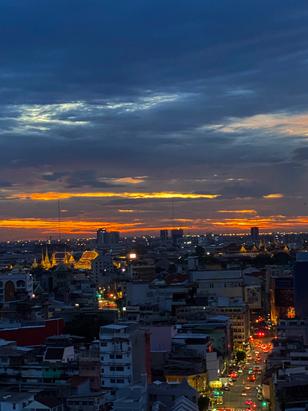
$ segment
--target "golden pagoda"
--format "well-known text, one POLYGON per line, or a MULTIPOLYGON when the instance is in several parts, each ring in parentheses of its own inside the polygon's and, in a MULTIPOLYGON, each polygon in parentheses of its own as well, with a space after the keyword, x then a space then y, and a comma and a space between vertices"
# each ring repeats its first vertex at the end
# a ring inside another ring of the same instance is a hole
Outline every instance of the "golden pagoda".
POLYGON ((285 245, 283 249, 283 252, 289 253, 290 250, 289 249, 287 245, 285 245))
POLYGON ((240 253, 246 253, 247 251, 245 247, 244 246, 243 244, 240 249, 240 253))
POLYGON ((71 254, 69 252, 65 251, 64 258, 64 259, 63 261, 65 265, 70 265, 70 256, 71 254))
POLYGON ((48 252, 47 247, 46 250, 45 258, 44 262, 45 266, 46 269, 50 269, 52 267, 48 252))
POLYGON ((56 254, 55 252, 52 253, 51 262, 51 266, 54 267, 57 265, 56 254))
POLYGON ((46 249, 45 257, 43 252, 42 250, 41 264, 40 262, 41 267, 45 269, 46 270, 48 270, 53 267, 52 266, 48 253, 47 246, 46 249))
POLYGON ((35 257, 31 266, 32 269, 34 269, 38 268, 39 265, 36 259, 35 257))
POLYGON ((70 265, 74 265, 76 262, 74 256, 71 254, 70 253, 69 259, 70 260, 68 260, 70 265))

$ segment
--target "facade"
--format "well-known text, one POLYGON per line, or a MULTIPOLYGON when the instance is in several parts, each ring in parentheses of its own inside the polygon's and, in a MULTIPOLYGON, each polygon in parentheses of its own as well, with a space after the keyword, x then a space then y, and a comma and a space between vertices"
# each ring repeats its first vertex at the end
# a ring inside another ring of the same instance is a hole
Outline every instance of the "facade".
POLYGON ((242 343, 248 341, 250 334, 250 313, 249 308, 243 301, 234 299, 228 299, 218 298, 218 300, 212 302, 212 303, 208 309, 209 313, 216 314, 227 316, 230 318, 230 323, 233 346, 236 347, 242 346, 242 343))
POLYGON ((32 297, 33 293, 33 278, 31 274, 17 270, 13 270, 13 271, 1 274, 0 275, 0 304, 9 303, 32 297))
POLYGON ((295 316, 294 303, 294 281, 293 276, 290 275, 289 277, 275 277, 271 279, 270 298, 270 304, 271 320, 273 324, 277 324, 280 319, 285 319, 291 316, 293 311, 295 316))
POLYGON ((115 278, 116 274, 116 270, 113 264, 113 260, 111 255, 101 252, 92 262, 92 278, 94 283, 98 286, 105 286, 109 284, 115 278))
POLYGON ((49 320, 33 322, 15 323, 7 323, 3 322, 0 331, 0 338, 12 341, 16 341, 18 346, 32 346, 39 345, 44 343, 47 337, 56 335, 60 335, 64 329, 64 320, 60 318, 54 318, 49 320))
POLYGON ((184 380, 180 383, 175 383, 171 384, 164 382, 156 381, 148 386, 148 397, 150 406, 158 402, 162 403, 166 408, 166 409, 170 409, 174 404, 176 398, 183 396, 189 400, 194 404, 197 405, 198 397, 198 392, 192 387, 188 384, 186 380, 184 380))
POLYGON ((176 245, 180 239, 181 240, 183 237, 183 229, 172 229, 171 232, 171 238, 174 245, 176 245))
POLYGON ((308 317, 308 300, 307 296, 308 282, 308 252, 299 252, 296 256, 296 260, 294 276, 295 301, 295 311, 297 316, 304 319, 308 317))
POLYGON ((88 349, 84 349, 80 351, 78 358, 79 369, 79 373, 80 377, 89 378, 90 382, 91 389, 98 391, 101 386, 101 371, 100 354, 100 350, 99 341, 92 343, 88 349))
POLYGON ((0 407, 1 411, 23 411, 34 399, 34 394, 29 393, 13 392, 10 392, 6 393, 1 393, 0 396, 0 407))
POLYGON ((308 319, 304 320, 296 318, 292 319, 284 319, 279 321, 278 323, 277 330, 277 334, 279 338, 283 339, 294 338, 298 338, 302 340, 305 345, 308 345, 308 319))
POLYGON ((101 367, 101 381, 102 387, 115 388, 121 388, 135 384, 142 380, 142 375, 147 374, 148 378, 150 377, 150 340, 147 332, 139 328, 137 323, 125 323, 123 322, 100 327, 100 345, 101 367))
POLYGON ((190 271, 190 280, 198 285, 198 289, 197 291, 198 295, 203 296, 215 295, 221 297, 244 298, 244 280, 243 275, 241 270, 200 270, 198 271, 190 271))
POLYGON ((103 249, 107 247, 107 248, 111 246, 119 243, 120 239, 120 233, 116 231, 108 232, 106 228, 101 228, 97 230, 97 248, 99 249, 103 249))
POLYGON ((167 241, 169 237, 168 236, 168 230, 160 230, 160 240, 164 242, 165 241, 167 241))
POLYGON ((142 378, 144 379, 139 384, 125 387, 117 390, 115 395, 115 399, 113 402, 113 406, 112 411, 142 411, 147 410, 148 401, 147 394, 147 387, 146 378, 142 378))
POLYGON ((259 242, 259 228, 257 227, 251 227, 250 232, 252 242, 256 244, 259 242))

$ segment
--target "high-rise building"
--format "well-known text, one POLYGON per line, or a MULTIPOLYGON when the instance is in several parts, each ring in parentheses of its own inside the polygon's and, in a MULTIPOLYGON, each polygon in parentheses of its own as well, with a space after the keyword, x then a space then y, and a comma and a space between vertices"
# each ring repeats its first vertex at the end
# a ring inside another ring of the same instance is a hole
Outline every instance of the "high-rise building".
POLYGON ((116 244, 118 244, 120 240, 120 234, 118 231, 114 231, 108 232, 106 228, 101 228, 97 230, 97 248, 99 249, 110 246, 116 244))
POLYGON ((161 241, 167 241, 168 239, 168 230, 160 230, 160 237, 161 241))
POLYGON ((173 244, 177 244, 179 239, 183 238, 183 229, 175 229, 171 230, 171 236, 173 244))
POLYGON ((109 233, 110 244, 118 244, 120 240, 120 232, 116 231, 113 231, 109 233))
POLYGON ((299 252, 296 256, 296 260, 294 276, 295 303, 295 308, 296 316, 300 318, 304 319, 308 318, 308 300, 307 296, 308 282, 308 252, 299 252))
POLYGON ((254 243, 258 243, 259 241, 259 227, 251 227, 250 231, 251 239, 254 243))
POLYGON ((101 367, 101 377, 102 387, 115 388, 119 388, 132 385, 140 382, 146 373, 149 380, 151 368, 150 363, 150 340, 149 333, 145 330, 138 328, 138 323, 126 322, 107 325, 100 328, 100 345, 101 367))

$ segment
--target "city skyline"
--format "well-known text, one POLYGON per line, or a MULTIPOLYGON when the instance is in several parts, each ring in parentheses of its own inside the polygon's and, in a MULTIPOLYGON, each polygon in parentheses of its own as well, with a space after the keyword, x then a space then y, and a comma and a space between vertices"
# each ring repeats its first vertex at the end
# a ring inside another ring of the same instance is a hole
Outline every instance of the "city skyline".
POLYGON ((14 0, 3 0, 0 5, 0 39, 2 51, 0 109, 1 132, 0 139, 0 239, 46 238, 58 234, 58 201, 61 202, 61 232, 63 236, 91 235, 100 227, 127 233, 155 233, 164 228, 180 227, 189 232, 248 232, 251 226, 258 226, 261 232, 280 231, 308 231, 307 181, 308 89, 306 78, 308 55, 307 2, 239 1, 236 7, 229 1, 161 1, 107 2, 74 0, 74 9, 67 3, 57 0, 38 3, 32 0, 20 5, 14 0))

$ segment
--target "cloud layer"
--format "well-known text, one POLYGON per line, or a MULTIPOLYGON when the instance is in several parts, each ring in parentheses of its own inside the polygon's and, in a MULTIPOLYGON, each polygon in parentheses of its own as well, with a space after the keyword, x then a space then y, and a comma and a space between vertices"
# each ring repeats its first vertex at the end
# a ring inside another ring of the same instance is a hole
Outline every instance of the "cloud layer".
POLYGON ((307 230, 307 225, 308 95, 307 71, 308 61, 308 5, 306 1, 250 0, 221 1, 197 0, 193 3, 182 0, 85 1, 75 0, 74 7, 60 0, 34 1, 3 0, 0 5, 0 44, 1 48, 0 87, 0 186, 1 238, 38 237, 53 233, 52 222, 58 211, 54 199, 60 199, 67 223, 66 233, 95 232, 95 224, 123 224, 122 230, 152 231, 159 227, 182 224, 188 230, 246 231, 253 224, 265 229, 307 230), (36 222, 25 228, 24 221, 36 222), (79 225, 88 222, 89 230, 79 225))

